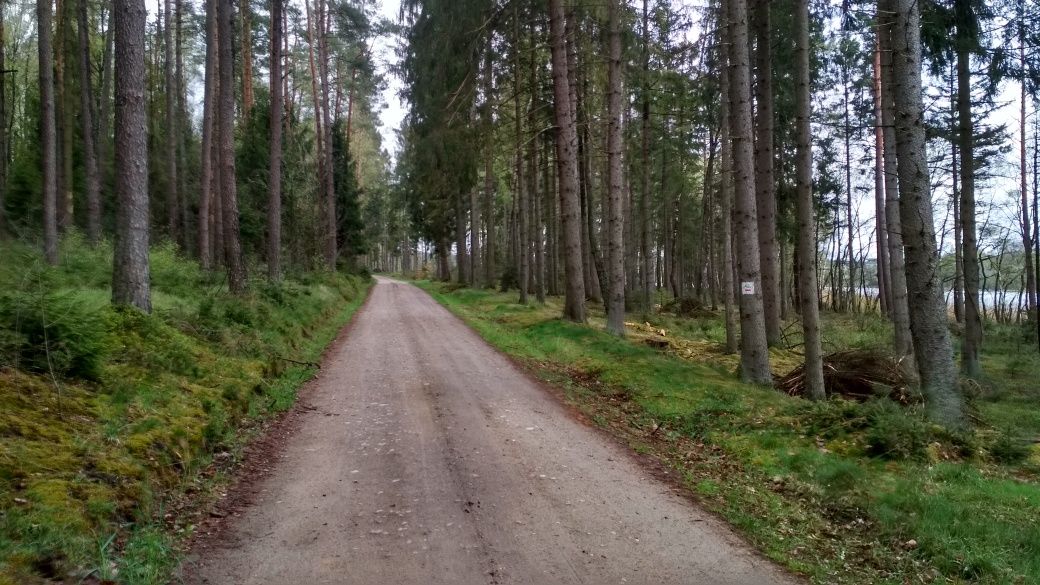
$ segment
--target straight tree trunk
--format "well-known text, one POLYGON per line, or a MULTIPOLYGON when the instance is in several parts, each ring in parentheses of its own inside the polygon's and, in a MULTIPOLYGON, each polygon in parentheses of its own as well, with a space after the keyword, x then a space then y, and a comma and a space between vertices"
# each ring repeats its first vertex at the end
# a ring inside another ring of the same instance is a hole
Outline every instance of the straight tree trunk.
MULTIPOLYGON (((1033 262, 1033 242, 1028 189, 1026 136, 1027 92, 1026 82, 1024 77, 1020 84, 1020 143, 1019 147, 1020 167, 1020 190, 1023 244, 1025 269, 1027 309, 1029 320, 1034 323, 1037 319, 1037 285, 1036 272, 1033 262)), ((1027 65, 1025 50, 1026 37, 1025 32, 1024 15, 1019 14, 1019 49, 1020 65, 1024 71, 1027 65)), ((2 230, 2 219, 0 219, 0 230, 2 230)))
POLYGON ((113 75, 114 16, 109 10, 108 24, 105 36, 105 43, 103 51, 102 75, 98 109, 99 113, 97 136, 97 157, 101 182, 107 186, 110 175, 108 171, 110 167, 110 145, 112 141, 112 115, 113 97, 112 93, 113 75))
POLYGON ((732 354, 738 351, 738 341, 739 313, 736 305, 735 288, 735 273, 733 247, 733 169, 732 160, 733 146, 729 119, 731 107, 731 77, 729 71, 729 58, 728 49, 730 42, 727 0, 722 0, 719 20, 720 54, 720 95, 719 122, 721 138, 719 199, 721 216, 719 220, 722 240, 721 260, 718 264, 721 269, 726 336, 725 348, 727 353, 732 354))
POLYGON ((271 0, 270 60, 269 64, 271 101, 270 106, 270 162, 269 167, 267 225, 267 251, 268 277, 273 283, 281 280, 281 206, 282 153, 283 103, 281 61, 283 0, 271 0))
POLYGON ((325 247, 326 263, 329 270, 335 271, 338 255, 338 228, 334 182, 334 168, 332 146, 333 121, 330 116, 330 99, 329 56, 328 47, 329 25, 328 5, 325 0, 318 0, 319 58, 319 71, 321 82, 321 104, 324 123, 324 136, 323 141, 325 145, 324 156, 326 172, 324 176, 326 201, 326 234, 325 247))
POLYGON ((455 209, 456 255, 457 273, 458 283, 465 285, 470 284, 468 268, 466 237, 466 209, 464 200, 464 196, 461 192, 456 194, 454 203, 455 209))
POLYGON ((893 60, 893 95, 895 107, 895 127, 900 193, 900 203, 911 329, 920 381, 929 414, 936 422, 953 427, 963 425, 963 402, 958 386, 948 327, 945 302, 939 278, 938 253, 934 230, 923 112, 921 77, 920 7, 916 0, 881 0, 892 4, 895 22, 891 32, 893 60))
MULTIPOLYGON (((972 118, 970 56, 966 44, 967 40, 962 38, 957 51, 958 107, 958 143, 961 156, 960 179, 961 195, 960 216, 961 221, 965 300, 965 327, 961 350, 961 366, 966 375, 975 378, 981 375, 979 356, 982 340, 982 325, 979 307, 979 258, 976 238, 974 129, 972 118)), ((967 0, 956 0, 956 11, 966 14, 958 21, 963 22, 971 10, 967 0)), ((957 37, 963 37, 965 33, 961 32, 957 37)))
POLYGON ((148 140, 145 57, 146 10, 144 0, 113 0, 113 14, 115 33, 115 186, 117 204, 116 225, 113 253, 112 301, 114 305, 133 306, 145 312, 151 312, 149 262, 149 212, 147 144, 148 140))
POLYGON ((77 0, 78 47, 80 54, 80 90, 81 104, 80 118, 83 129, 83 158, 86 180, 87 216, 87 231, 88 239, 93 246, 100 240, 101 218, 100 185, 96 153, 96 136, 94 122, 93 104, 89 36, 89 24, 86 0, 77 0))
POLYGON ((755 121, 755 158, 756 202, 763 305, 767 341, 770 346, 778 345, 781 341, 780 293, 779 274, 779 254, 776 231, 776 219, 777 211, 773 153, 773 123, 774 101, 772 82, 772 61, 770 11, 771 0, 755 0, 755 11, 753 19, 756 38, 755 65, 756 72, 755 95, 757 106, 755 121))
POLYGON ((881 52, 880 43, 876 42, 873 62, 875 138, 874 160, 875 164, 875 228, 877 235, 877 271, 880 307, 883 314, 891 316, 891 304, 888 238, 885 213, 884 139, 884 135, 881 90, 882 86, 881 75, 881 52))
POLYGON ((165 116, 165 165, 167 172, 165 188, 167 221, 167 233, 171 240, 177 242, 182 241, 178 230, 181 224, 179 213, 177 166, 177 151, 179 135, 177 128, 173 30, 173 0, 164 0, 164 13, 165 25, 163 33, 164 48, 165 116))
POLYGON ((650 313, 652 306, 649 239, 650 223, 649 199, 650 181, 650 123, 651 117, 649 91, 649 73, 650 69, 649 58, 649 9, 648 0, 642 0, 642 72, 641 137, 641 185, 639 205, 640 231, 640 269, 641 303, 644 314, 650 313))
POLYGON ((59 231, 63 233, 74 226, 73 167, 73 149, 74 123, 71 100, 71 94, 68 90, 66 80, 70 67, 67 59, 68 49, 69 4, 72 0, 56 0, 57 17, 55 58, 55 83, 56 131, 59 156, 59 165, 56 182, 58 197, 57 219, 59 231))
POLYGON ((570 321, 586 322, 585 297, 581 251, 581 221, 576 150, 577 137, 571 107, 567 76, 567 53, 562 0, 549 0, 554 108, 557 135, 556 146, 564 252, 566 287, 564 317, 570 321))
POLYGON ((484 219, 486 226, 484 273, 484 285, 490 288, 494 286, 495 274, 495 249, 494 192, 495 187, 494 172, 494 162, 493 107, 492 96, 494 91, 493 82, 493 61, 490 49, 485 60, 484 75, 485 97, 484 126, 486 135, 484 158, 485 165, 484 172, 484 219))
MULTIPOLYGON (((332 169, 326 167, 325 148, 331 148, 330 144, 325 143, 324 125, 332 123, 327 120, 323 122, 318 70, 316 63, 315 52, 317 45, 315 33, 315 25, 310 0, 304 0, 303 4, 305 9, 308 41, 308 60, 310 76, 312 101, 315 124, 315 154, 317 159, 318 181, 317 195, 320 221, 319 236, 321 253, 325 258, 325 263, 328 264, 327 228, 328 220, 326 216, 328 212, 327 204, 328 198, 332 195, 326 191, 327 184, 325 177, 332 174, 332 169)), ((316 0, 320 2, 325 0, 316 0)))
POLYGON ((250 0, 240 0, 241 44, 242 80, 242 94, 243 118, 247 118, 255 103, 253 72, 252 32, 250 0))
MULTIPOLYGON (((964 288, 964 262, 961 214, 961 204, 959 162, 959 148, 955 135, 951 139, 951 162, 952 198, 954 241, 955 267, 953 286, 953 305, 955 322, 964 324, 965 315, 964 288)), ((951 71, 950 80, 951 116, 950 123, 952 128, 957 124, 956 120, 958 103, 955 72, 951 71)))
POLYGON ((903 234, 899 197, 895 124, 895 103, 893 97, 894 84, 892 63, 891 36, 894 15, 888 0, 879 1, 878 17, 878 42, 881 46, 881 82, 884 172, 885 188, 885 211, 889 256, 889 279, 891 287, 891 318, 893 325, 893 350, 899 358, 912 360, 913 350, 908 303, 907 280, 904 257, 903 234))
MULTIPOLYGON (((514 32, 514 82, 516 87, 514 103, 515 154, 516 160, 515 181, 516 217, 515 228, 516 252, 515 256, 517 261, 515 265, 518 269, 519 304, 528 304, 529 276, 529 258, 527 240, 528 235, 527 224, 528 219, 526 197, 527 185, 524 180, 523 147, 523 123, 520 104, 521 94, 519 87, 520 77, 520 56, 521 50, 519 28, 519 14, 517 11, 514 32)), ((530 84, 534 83, 534 67, 531 67, 530 84)), ((532 101, 534 96, 532 92, 532 101)))
POLYGON ((51 0, 37 0, 39 80, 40 104, 40 139, 41 145, 44 246, 45 260, 52 265, 58 265, 58 231, 57 208, 58 203, 57 184, 57 149, 55 112, 52 10, 51 0))
POLYGON ((804 366, 807 395, 814 400, 826 399, 822 365, 822 356, 816 276, 817 246, 815 231, 816 227, 812 189, 812 164, 811 99, 809 16, 809 0, 798 0, 794 6, 795 60, 796 170, 796 201, 798 228, 797 244, 800 263, 798 274, 798 288, 803 331, 805 359, 804 366))
POLYGON ((733 148, 732 159, 734 194, 734 238, 738 242, 737 263, 741 289, 740 299, 741 333, 741 377, 745 382, 766 385, 772 384, 761 287, 760 259, 753 166, 753 146, 752 113, 748 37, 747 0, 728 0, 730 36, 729 50, 730 94, 730 125, 733 148))
POLYGON ((4 21, 5 17, 5 2, 0 0, 0 242, 8 237, 8 230, 5 209, 7 188, 9 143, 7 103, 7 86, 6 82, 8 73, 6 66, 6 38, 4 21))
POLYGON ((625 335, 624 317, 625 313, 625 282, 623 228, 624 222, 622 204, 624 184, 623 169, 624 128, 623 107, 623 71, 620 14, 620 0, 608 0, 608 80, 607 97, 608 119, 607 140, 608 172, 607 245, 608 250, 607 267, 607 281, 609 285, 606 304, 607 320, 607 330, 610 334, 621 337, 625 335))
POLYGON ((211 241, 211 234, 214 166, 214 147, 215 111, 218 92, 218 43, 216 21, 216 0, 206 0, 206 47, 201 152, 201 164, 200 193, 198 225, 198 252, 202 268, 207 271, 212 268, 213 260, 211 241))
POLYGON ((243 294, 246 289, 246 275, 242 255, 239 228, 234 141, 234 107, 235 101, 234 88, 232 44, 232 29, 234 0, 217 0, 219 73, 220 77, 219 90, 219 108, 220 194, 224 241, 224 250, 227 264, 229 288, 233 294, 243 294))

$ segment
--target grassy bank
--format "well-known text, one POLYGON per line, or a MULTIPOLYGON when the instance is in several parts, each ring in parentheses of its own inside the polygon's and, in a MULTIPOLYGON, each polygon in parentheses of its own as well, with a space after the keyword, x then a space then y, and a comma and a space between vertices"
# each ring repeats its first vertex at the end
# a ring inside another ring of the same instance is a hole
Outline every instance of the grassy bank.
POLYGON ((369 283, 367 278, 328 274, 304 276, 274 286, 256 279, 247 297, 228 296, 220 275, 208 275, 166 246, 151 252, 154 315, 109 307, 111 251, 72 240, 65 243, 59 268, 46 267, 36 251, 14 244, 0 244, 0 465, 0 585, 22 585, 66 580, 75 583, 86 577, 131 584, 165 583, 176 555, 172 546, 180 529, 166 518, 167 507, 178 498, 205 499, 213 461, 229 459, 259 422, 293 404, 298 387, 314 373, 311 366, 364 299, 369 283))
MULTIPOLYGON (((560 321, 560 302, 554 298, 545 306, 516 304, 516 294, 469 290, 428 282, 418 282, 440 302, 464 319, 493 345, 524 363, 532 372, 563 389, 565 396, 591 419, 642 452, 651 453, 677 470, 691 491, 708 508, 723 516, 768 556, 819 583, 910 583, 933 582, 1040 583, 1040 450, 1030 441, 1040 435, 1038 415, 1040 362, 1031 344, 1019 343, 1020 331, 991 332, 982 362, 991 377, 972 389, 973 430, 955 435, 927 423, 918 411, 881 398, 859 403, 835 399, 816 404, 771 390, 739 384, 735 375, 736 357, 721 352, 722 318, 708 313, 694 319, 658 314, 648 325, 642 321, 628 340, 617 340, 603 333, 602 312, 593 311, 590 327, 560 321), (643 343, 650 333, 681 341, 667 347, 643 343)), ((885 346, 889 332, 877 316, 826 316, 827 349, 885 346)), ((800 360, 793 351, 774 350, 773 361, 782 374, 800 360)))

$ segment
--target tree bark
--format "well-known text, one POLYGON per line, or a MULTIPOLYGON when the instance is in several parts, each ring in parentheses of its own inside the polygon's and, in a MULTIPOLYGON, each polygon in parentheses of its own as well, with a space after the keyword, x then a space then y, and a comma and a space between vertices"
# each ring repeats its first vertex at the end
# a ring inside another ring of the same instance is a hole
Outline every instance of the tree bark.
MULTIPOLYGON (((958 28, 957 70, 958 88, 958 143, 961 156, 960 179, 960 218, 961 222, 965 301, 965 327, 961 350, 961 368, 967 376, 976 378, 982 374, 979 356, 982 340, 982 325, 979 307, 979 261, 976 230, 974 131, 972 118, 970 56, 967 44, 969 40, 962 24, 958 28)), ((959 13, 958 22, 962 23, 971 18, 971 8, 968 0, 955 0, 955 10, 959 13)))
POLYGON ((52 7, 51 0, 37 0, 39 80, 40 104, 40 137, 41 145, 44 244, 44 253, 46 261, 52 265, 58 265, 58 230, 57 211, 58 199, 57 188, 56 133, 54 79, 52 7))
POLYGON ((586 322, 585 295, 582 262, 580 201, 578 191, 578 174, 576 152, 577 137, 571 108, 567 74, 567 50, 564 29, 564 12, 561 0, 549 0, 554 108, 557 138, 556 143, 564 253, 566 287, 564 317, 575 322, 586 322))
POLYGON ((739 313, 736 306, 735 287, 735 273, 733 247, 733 166, 732 162, 733 144, 731 138, 732 132, 730 127, 731 93, 731 77, 729 71, 729 56, 730 32, 728 24, 728 15, 727 0, 722 0, 719 18, 720 76, 720 91, 719 124, 721 130, 720 177, 719 190, 721 235, 722 239, 721 260, 718 264, 722 274, 722 282, 726 337, 725 346, 726 352, 732 354, 738 351, 737 330, 739 326, 739 313))
POLYGON ((812 157, 809 10, 808 0, 797 0, 794 9, 796 86, 795 91, 796 141, 796 200, 798 228, 798 252, 800 263, 798 278, 798 288, 803 330, 805 358, 804 364, 805 380, 808 396, 817 401, 826 397, 824 384, 816 275, 817 247, 815 233, 815 219, 812 189, 812 157))
POLYGON ((329 20, 327 0, 318 0, 318 22, 319 42, 318 46, 319 56, 319 72, 321 83, 321 101, 325 149, 324 154, 326 172, 324 176, 326 201, 326 221, 325 258, 328 269, 335 272, 338 256, 338 228, 334 182, 332 142, 333 122, 330 115, 330 101, 329 54, 328 50, 329 20))
POLYGON ((769 360, 761 286, 760 260, 753 164, 752 112, 748 40, 747 0, 728 0, 730 35, 729 51, 730 93, 730 125, 733 148, 732 159, 734 194, 734 238, 738 242, 737 257, 738 274, 741 288, 740 300, 741 344, 741 377, 745 382, 768 385, 772 382, 769 360))
POLYGON ((650 171, 650 123, 651 119, 649 89, 649 9, 648 0, 642 0, 642 74, 641 135, 641 184, 639 204, 640 232, 639 246, 640 266, 641 304, 644 314, 648 314, 652 308, 652 287, 650 269, 649 249, 650 213, 649 209, 650 171))
MULTIPOLYGON (((1027 312, 1029 320, 1033 322, 1037 322, 1037 276, 1033 261, 1033 235, 1031 222, 1027 180, 1028 174, 1026 141, 1027 87, 1024 75, 1020 83, 1020 143, 1019 147, 1020 167, 1020 182, 1021 220, 1023 241, 1026 287, 1027 312)), ((1027 65, 1025 50, 1026 41, 1024 15, 1019 14, 1019 51, 1020 65, 1024 71, 1027 65)))
POLYGON ((893 79, 891 39, 893 16, 888 0, 883 0, 879 2, 878 19, 878 42, 881 46, 881 81, 884 173, 885 187, 885 211, 889 256, 889 279, 891 286, 891 318, 893 325, 893 350, 898 357, 912 360, 913 350, 910 322, 903 242, 903 230, 900 210, 895 125, 895 103, 893 97, 894 83, 893 79))
POLYGON ((963 425, 963 402, 958 386, 948 328, 945 302, 939 277, 937 244, 935 239, 926 148, 926 141, 922 99, 920 25, 919 3, 914 0, 881 0, 892 4, 895 22, 891 32, 893 63, 893 95, 895 107, 895 127, 900 193, 900 209, 905 257, 911 331, 920 381, 929 414, 936 422, 955 427, 963 425))
POLYGON ((210 227, 212 219, 213 182, 214 142, 213 137, 215 126, 215 110, 219 86, 217 61, 218 43, 216 21, 216 0, 206 0, 206 42, 201 154, 200 198, 198 216, 198 251, 201 265, 204 270, 211 270, 213 256, 212 252, 210 227))
POLYGON ((267 225, 267 253, 268 277, 273 283, 281 280, 281 196, 283 105, 281 60, 283 0, 271 0, 270 60, 269 64, 271 101, 270 106, 270 162, 269 167, 267 225))
POLYGON ((242 80, 242 94, 243 118, 247 118, 255 104, 255 98, 253 76, 252 29, 250 0, 240 0, 241 44, 242 80))
MULTIPOLYGON (((485 149, 484 156, 484 221, 486 225, 486 234, 484 250, 485 258, 483 266, 483 284, 488 287, 493 287, 495 278, 495 252, 494 191, 495 187, 494 170, 494 157, 495 149, 493 127, 493 61, 490 45, 485 59, 484 76, 485 107, 484 112, 485 149)), ((479 229, 479 222, 474 222, 475 229, 479 229)))
POLYGON ((242 257, 239 228, 234 141, 234 108, 235 98, 233 70, 232 31, 234 0, 216 0, 217 4, 219 73, 219 109, 220 195, 224 242, 224 252, 226 257, 229 289, 235 294, 243 294, 246 289, 246 275, 242 257))
POLYGON ((86 0, 77 0, 78 49, 80 53, 80 118, 83 131, 83 161, 85 169, 87 208, 87 235, 90 243, 95 246, 100 239, 101 219, 100 186, 96 154, 96 136, 94 121, 89 36, 89 24, 86 0))
POLYGON ((755 64, 756 73, 755 98, 757 105, 755 121, 755 148, 754 152, 756 203, 763 306, 767 341, 770 346, 778 345, 781 341, 780 291, 779 276, 779 254, 776 230, 777 205, 773 153, 774 100, 772 82, 772 62, 770 12, 771 0, 755 0, 754 24, 756 39, 755 64))
POLYGON ((624 222, 622 204, 624 184, 623 171, 623 157, 624 121, 622 112, 623 104, 623 73, 619 0, 609 0, 608 63, 608 122, 607 145, 608 167, 608 279, 609 286, 606 306, 607 316, 607 332, 622 338, 625 334, 624 318, 625 314, 625 284, 623 226, 624 222))
POLYGON ((167 235, 175 242, 181 241, 179 230, 181 224, 179 214, 177 167, 177 150, 178 140, 176 106, 176 89, 174 65, 173 20, 172 0, 165 0, 163 5, 165 24, 163 33, 164 49, 164 65, 165 129, 165 165, 167 172, 165 187, 167 223, 167 235))
POLYGON ((58 197, 57 218, 59 231, 63 233, 74 225, 73 168, 73 149, 74 123, 70 93, 67 88, 66 80, 69 67, 67 58, 68 48, 69 8, 69 0, 56 0, 57 17, 55 45, 55 118, 59 166, 56 181, 58 197))
POLYGON ((113 304, 135 307, 145 312, 150 312, 148 157, 148 141, 145 58, 146 11, 144 0, 113 0, 113 14, 115 33, 115 185, 117 205, 113 260, 113 304))
POLYGON ((465 195, 460 192, 456 194, 454 204, 455 210, 456 254, 457 274, 458 284, 470 285, 470 277, 468 269, 466 238, 466 216, 465 195))
POLYGON ((885 315, 891 315, 891 304, 888 238, 885 213, 884 139, 881 87, 881 50, 880 43, 876 42, 873 63, 875 138, 874 160, 875 166, 875 228, 877 235, 877 274, 880 308, 885 315))
POLYGON ((5 16, 5 2, 0 0, 0 240, 6 239, 8 235, 8 229, 5 209, 7 188, 9 143, 7 103, 7 86, 6 82, 8 73, 6 66, 6 34, 4 22, 5 16))

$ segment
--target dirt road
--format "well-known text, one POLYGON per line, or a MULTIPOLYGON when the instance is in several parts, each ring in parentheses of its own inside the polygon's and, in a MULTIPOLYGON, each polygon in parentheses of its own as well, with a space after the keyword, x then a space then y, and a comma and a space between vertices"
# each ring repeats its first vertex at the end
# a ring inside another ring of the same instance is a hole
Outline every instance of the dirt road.
POLYGON ((399 584, 569 584, 576 583, 794 584, 798 582, 748 549, 727 527, 674 493, 674 488, 652 478, 625 450, 575 420, 561 404, 422 291, 410 285, 381 278, 344 341, 329 354, 314 387, 302 398, 299 429, 289 437, 271 473, 254 486, 259 495, 225 530, 219 542, 193 554, 183 569, 186 583, 242 585, 399 584))

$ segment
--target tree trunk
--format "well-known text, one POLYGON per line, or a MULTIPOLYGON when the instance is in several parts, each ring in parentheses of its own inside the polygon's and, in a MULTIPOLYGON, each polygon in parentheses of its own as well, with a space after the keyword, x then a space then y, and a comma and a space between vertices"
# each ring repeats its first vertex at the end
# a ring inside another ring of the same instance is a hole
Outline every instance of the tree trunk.
POLYGON ((242 115, 244 119, 248 117, 255 103, 253 76, 252 29, 250 0, 240 0, 241 39, 242 85, 242 115))
POLYGON ((326 202, 326 232, 325 247, 326 263, 329 270, 335 271, 338 254, 338 228, 334 182, 334 167, 332 145, 333 121, 330 116, 330 101, 329 54, 328 50, 329 20, 327 0, 318 0, 318 15, 319 45, 319 73, 321 81, 321 104, 324 123, 324 134, 323 141, 325 145, 324 156, 326 171, 324 175, 326 202))
POLYGON ((273 283, 281 280, 281 195, 283 106, 281 60, 283 0, 271 0, 270 68, 270 162, 269 167, 267 225, 267 251, 268 277, 273 283))
POLYGON ((117 205, 113 255, 112 300, 115 305, 133 306, 145 312, 150 312, 148 162, 148 140, 145 62, 145 44, 146 10, 144 0, 113 0, 113 14, 115 33, 115 185, 117 205))
POLYGON ((8 231, 5 209, 7 188, 9 143, 7 104, 7 86, 6 81, 8 73, 6 66, 6 38, 4 21, 5 17, 5 2, 0 0, 0 240, 7 239, 8 231))
POLYGON ((756 39, 755 66, 756 70, 755 97, 757 108, 755 120, 755 148, 754 152, 756 201, 763 306, 767 341, 770 346, 778 345, 781 341, 780 292, 779 277, 779 255, 776 231, 777 208, 773 153, 773 123, 774 101, 772 82, 772 61, 770 15, 771 0, 755 0, 754 24, 756 39))
POLYGON ((87 231, 88 239, 93 246, 100 240, 101 219, 100 186, 96 154, 96 137, 94 120, 90 56, 89 25, 86 0, 77 0, 78 47, 80 54, 80 118, 83 131, 83 160, 86 178, 87 218, 87 231))
POLYGON ((648 0, 642 0, 642 72, 641 137, 641 184, 639 204, 640 234, 639 245, 640 263, 641 304, 644 314, 648 314, 652 308, 652 287, 650 271, 649 248, 650 214, 649 210, 650 170, 650 107, 649 84, 649 9, 648 0))
POLYGON ((110 175, 108 171, 110 162, 110 146, 112 138, 112 110, 113 102, 112 95, 113 73, 114 17, 110 11, 103 52, 102 75, 98 109, 99 113, 97 136, 97 158, 101 183, 106 185, 110 175))
POLYGON ((67 59, 68 47, 69 7, 70 0, 56 0, 57 18, 55 56, 55 102, 56 112, 55 117, 57 141, 59 156, 59 164, 56 183, 58 196, 57 217, 59 231, 63 233, 74 226, 73 167, 73 150, 74 122, 70 93, 67 88, 66 80, 69 67, 67 59))
POLYGON ((493 128, 493 60, 490 49, 485 59, 484 76, 485 103, 484 118, 485 143, 484 162, 484 220, 486 224, 486 236, 484 250, 485 255, 483 284, 489 288, 494 286, 495 274, 495 238, 494 191, 495 187, 494 168, 494 158, 495 148, 493 128))
POLYGON ((232 29, 234 0, 217 0, 219 73, 220 77, 219 90, 219 133, 221 206, 224 241, 224 249, 227 263, 229 288, 233 294, 243 294, 246 289, 246 276, 242 256, 239 228, 234 141, 234 108, 235 100, 232 45, 232 29))
MULTIPOLYGON (((327 201, 332 195, 326 191, 327 184, 325 177, 332 174, 332 169, 326 166, 325 149, 330 149, 331 145, 325 143, 324 125, 332 123, 327 120, 323 122, 318 70, 316 63, 315 52, 317 44, 310 0, 304 0, 303 4, 305 8, 308 44, 308 60, 310 76, 312 101, 315 126, 315 155, 317 160, 318 180, 317 196, 320 221, 320 225, 317 231, 320 242, 319 248, 328 265, 328 237, 325 233, 329 224, 327 217, 328 212, 327 201)), ((325 0, 316 0, 322 2, 325 0)))
POLYGON ((735 276, 732 229, 733 225, 733 167, 732 162, 733 144, 731 138, 732 132, 730 127, 731 93, 731 77, 729 71, 729 57, 730 31, 727 23, 728 17, 727 0, 723 0, 720 11, 719 26, 720 95, 719 122, 721 138, 719 198, 721 215, 719 219, 722 240, 721 261, 718 265, 722 273, 722 282, 726 337, 725 348, 727 353, 736 353, 738 349, 737 333, 739 317, 736 305, 734 276, 735 276))
POLYGON ((210 231, 213 194, 213 160, 213 143, 215 110, 218 92, 218 66, 217 62, 218 44, 216 21, 216 0, 206 0, 206 44, 201 153, 201 170, 198 227, 198 251, 202 268, 208 271, 212 266, 211 231, 210 231))
POLYGON ((900 192, 900 214, 902 222, 911 329, 920 381, 930 416, 939 423, 955 427, 963 424, 962 399, 958 386, 948 328, 945 303, 939 279, 938 252, 935 238, 927 158, 921 82, 920 7, 916 0, 882 0, 894 7, 894 25, 891 32, 893 63, 893 95, 895 106, 895 126, 900 192))
POLYGON ((893 350, 898 357, 912 360, 913 348, 910 326, 908 299, 903 243, 903 232, 900 209, 895 126, 895 103, 893 99, 894 84, 892 63, 891 36, 893 17, 887 0, 879 3, 878 20, 878 42, 881 46, 881 81, 884 171, 885 189, 885 211, 889 256, 889 279, 891 286, 891 319, 893 323, 893 350))
POLYGON ((585 297, 581 250, 581 219, 576 151, 577 136, 574 121, 571 116, 571 107, 567 76, 567 50, 564 29, 564 15, 562 0, 549 0, 554 106, 557 138, 556 143, 564 253, 566 287, 564 317, 575 322, 586 322, 585 297))
POLYGON ((458 283, 465 285, 470 284, 467 255, 466 236, 466 209, 464 199, 465 195, 460 192, 456 194, 454 203, 455 211, 456 258, 458 283))
POLYGON ((812 189, 812 164, 811 103, 809 8, 808 0, 798 0, 794 7, 795 59, 796 173, 796 201, 798 228, 798 252, 800 263, 798 278, 798 289, 803 330, 805 359, 804 366, 807 395, 816 401, 826 398, 824 386, 816 275, 817 247, 815 232, 816 227, 812 189))
POLYGON ((165 188, 167 223, 167 234, 173 242, 180 241, 179 228, 180 224, 177 185, 177 146, 178 140, 176 108, 173 31, 172 20, 173 13, 172 0, 164 0, 164 14, 165 24, 163 34, 164 45, 165 119, 165 165, 167 172, 165 188))
POLYGON ((623 174, 624 122, 622 111, 623 105, 623 73, 619 0, 609 0, 608 63, 608 122, 607 145, 608 167, 608 265, 607 269, 609 286, 606 306, 607 318, 607 332, 622 338, 625 334, 624 320, 625 312, 625 285, 622 201, 624 185, 623 174))
POLYGON ((738 242, 737 263, 741 289, 740 301, 741 329, 741 377, 745 382, 768 385, 772 382, 769 360, 761 286, 760 260, 753 164, 752 112, 748 41, 747 0, 728 0, 730 35, 730 118, 734 196, 734 238, 738 242))
POLYGON ((58 265, 58 229, 57 212, 58 198, 57 191, 56 130, 54 84, 54 71, 52 33, 52 0, 37 0, 39 79, 40 107, 40 137, 41 145, 44 244, 45 260, 52 265, 58 265))
MULTIPOLYGON (((960 179, 961 203, 960 208, 965 296, 965 328, 961 350, 961 365, 964 373, 970 377, 977 378, 981 373, 979 354, 982 342, 982 326, 979 308, 979 259, 976 237, 974 132, 972 116, 970 58, 967 46, 966 34, 961 29, 957 36, 962 38, 957 51, 958 105, 958 141, 961 158, 960 179)), ((967 0, 956 0, 955 10, 963 14, 958 20, 963 23, 969 17, 971 10, 967 0)))
MULTIPOLYGON (((1027 110, 1026 100, 1027 96, 1027 87, 1024 77, 1020 84, 1020 143, 1019 147, 1020 167, 1020 182, 1021 222, 1023 241, 1026 287, 1026 304, 1029 320, 1034 323, 1037 319, 1037 276, 1033 262, 1033 242, 1027 179, 1026 118, 1027 110)), ((1025 33, 1024 15, 1019 14, 1019 49, 1020 65, 1024 71, 1026 67, 1025 44, 1026 40, 1025 33)), ((0 218, 0 230, 2 230, 2 218, 0 218)))
POLYGON ((883 314, 891 315, 890 281, 888 239, 885 212, 884 140, 881 88, 881 52, 880 43, 876 42, 873 62, 875 139, 874 161, 875 165, 875 228, 877 235, 877 275, 880 307, 883 314))

